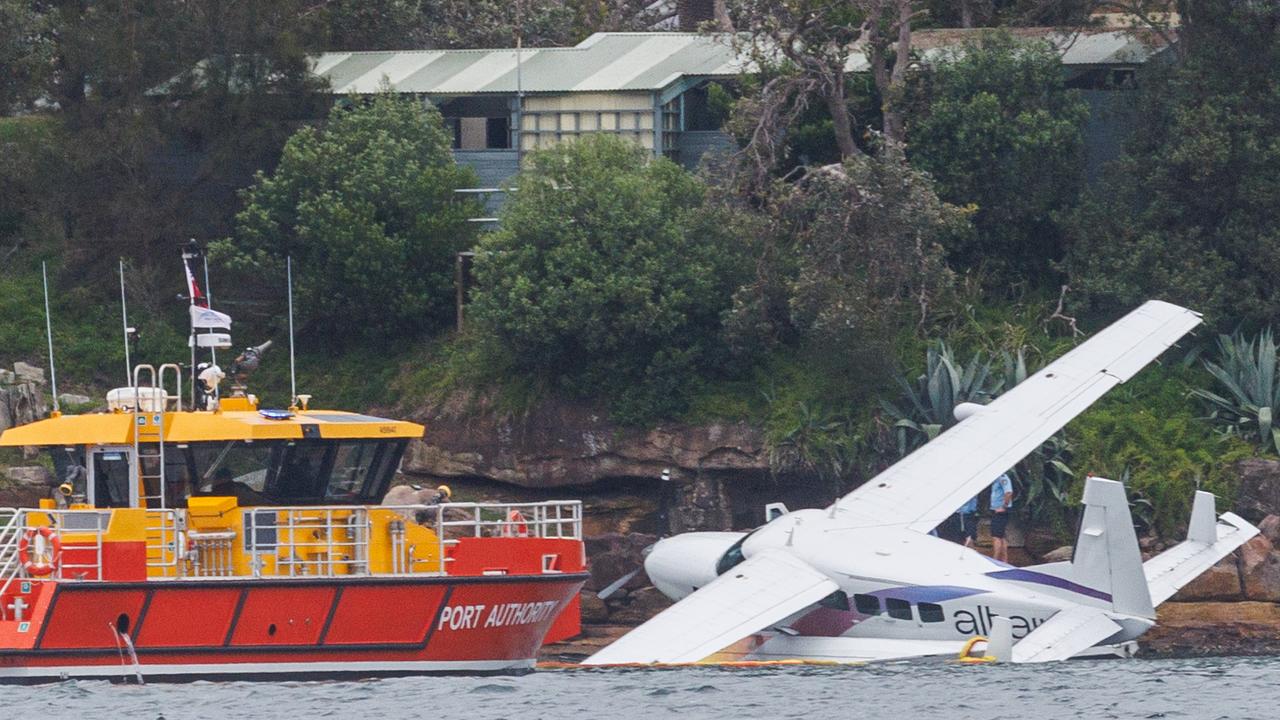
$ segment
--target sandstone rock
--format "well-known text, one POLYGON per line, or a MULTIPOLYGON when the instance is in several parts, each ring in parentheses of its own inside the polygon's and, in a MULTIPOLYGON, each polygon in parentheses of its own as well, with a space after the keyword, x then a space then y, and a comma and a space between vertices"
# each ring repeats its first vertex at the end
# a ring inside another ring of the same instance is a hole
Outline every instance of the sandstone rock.
POLYGON ((36 384, 26 382, 14 385, 0 386, 0 430, 32 422, 45 416, 46 412, 44 397, 36 384))
POLYGON ((1248 458, 1237 463, 1236 469, 1240 477, 1240 484, 1236 502, 1236 511, 1251 522, 1259 522, 1268 515, 1280 515, 1280 461, 1261 458, 1248 458))
POLYGON ((59 404, 64 407, 70 406, 74 407, 81 406, 85 406, 93 403, 93 399, 85 395, 70 393, 63 393, 58 396, 59 404))
POLYGON ((1260 521, 1257 526, 1259 528, 1261 535, 1269 540, 1274 544, 1280 541, 1280 515, 1271 514, 1267 516, 1260 521))
POLYGON ((1035 559, 1024 547, 1011 547, 1008 548, 1008 563, 1016 567, 1025 567, 1030 565, 1037 564, 1035 559))
POLYGON ((45 372, 42 368, 20 361, 14 364, 14 373, 20 381, 42 384, 45 382, 45 372))
POLYGON ((646 621, 671 605, 671 601, 654 587, 647 587, 630 593, 625 605, 621 605, 610 609, 609 617, 611 622, 633 625, 638 625, 646 621))
POLYGON ((1172 599, 1180 602, 1217 600, 1237 600, 1242 596, 1243 588, 1235 554, 1228 556, 1180 590, 1172 599))
POLYGON ((1204 603, 1170 602, 1160 606, 1156 625, 1139 639, 1143 655, 1174 656, 1213 655, 1250 655, 1275 654, 1280 651, 1280 606, 1263 602, 1214 602, 1204 603))
POLYGON ((583 590, 580 595, 580 604, 581 622, 591 624, 602 624, 608 621, 609 615, 605 602, 599 599, 597 595, 593 592, 583 590))
POLYGON ((1250 600, 1274 602, 1280 601, 1280 553, 1276 552, 1270 540, 1260 535, 1252 539, 1240 549, 1240 569, 1245 597, 1250 600))
POLYGON ((0 369, 0 385, 11 385, 17 383, 17 376, 13 371, 5 369, 0 369))
POLYGON ((45 491, 49 486, 54 485, 52 472, 42 466, 19 466, 8 468, 5 472, 9 479, 20 485, 33 488, 37 488, 41 491, 45 491))
POLYGON ((1273 552, 1274 548, 1271 542, 1265 537, 1259 535, 1252 538, 1239 548, 1238 553, 1240 557, 1239 567, 1243 573, 1247 573, 1260 564, 1264 563, 1269 555, 1273 552))
POLYGON ((657 541, 657 536, 639 533, 611 533, 584 538, 584 543, 587 554, 589 571, 592 577, 585 583, 588 590, 599 591, 625 575, 639 569, 639 572, 624 585, 624 589, 639 589, 649 584, 649 580, 643 569, 643 550, 657 541))
POLYGON ((1057 548, 1045 554, 1041 557, 1041 562, 1046 563, 1070 561, 1074 550, 1073 546, 1068 545, 1057 548))
POLYGON ((729 501, 722 482, 713 476, 700 474, 693 482, 680 486, 678 500, 669 521, 669 528, 664 529, 676 533, 704 530, 729 530, 732 526, 732 518, 729 508, 729 501))
POLYGON ((656 539, 656 535, 646 534, 642 531, 653 531, 659 529, 659 515, 660 503, 658 497, 650 495, 624 494, 607 491, 592 495, 583 523, 583 531, 585 536, 601 536, 616 533, 627 534, 638 533, 656 539))
POLYGON ((700 475, 752 472, 764 476, 769 467, 761 430, 743 423, 726 423, 701 426, 681 424, 662 425, 648 430, 614 425, 599 408, 584 403, 546 400, 519 417, 495 411, 491 398, 467 393, 458 393, 412 415, 413 419, 425 422, 431 429, 424 439, 412 443, 402 466, 406 473, 436 478, 481 477, 527 487, 553 487, 591 484, 602 479, 630 478, 657 481, 665 467, 671 469, 675 482, 689 482, 700 475))

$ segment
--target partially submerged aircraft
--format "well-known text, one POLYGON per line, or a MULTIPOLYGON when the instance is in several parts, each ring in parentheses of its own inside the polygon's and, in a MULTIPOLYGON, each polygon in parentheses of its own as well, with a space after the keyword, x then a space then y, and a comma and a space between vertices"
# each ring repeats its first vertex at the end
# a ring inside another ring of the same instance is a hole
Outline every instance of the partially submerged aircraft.
POLYGON ((848 662, 955 654, 974 636, 990 637, 991 655, 1015 662, 1041 662, 1065 659, 1134 640, 1155 624, 1155 607, 1259 532, 1232 512, 1215 518, 1214 496, 1196 492, 1186 540, 1143 563, 1124 488, 1119 482, 1091 477, 1086 483, 1078 538, 1071 561, 1016 568, 928 534, 963 504, 1116 385, 1123 383, 1201 322, 1198 313, 1167 303, 1151 300, 989 404, 964 408, 962 421, 828 508, 784 513, 752 532, 691 532, 659 541, 648 555, 644 566, 655 587, 679 602, 586 660, 585 665, 677 663, 796 659, 848 662))

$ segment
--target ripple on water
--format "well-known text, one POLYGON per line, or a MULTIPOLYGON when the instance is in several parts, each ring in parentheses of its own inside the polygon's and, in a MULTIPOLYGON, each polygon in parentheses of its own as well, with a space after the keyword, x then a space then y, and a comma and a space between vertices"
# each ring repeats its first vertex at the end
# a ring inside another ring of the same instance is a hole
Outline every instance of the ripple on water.
POLYGON ((253 717, 268 720, 299 720, 304 717, 404 719, 430 717, 590 718, 594 720, 654 720, 655 716, 679 713, 682 719, 756 717, 818 718, 870 714, 882 717, 1005 717, 1038 720, 1085 717, 1271 719, 1280 703, 1280 683, 1274 682, 1280 658, 1223 658, 1196 660, 1140 660, 1025 666, 960 666, 931 662, 853 667, 782 667, 726 670, 712 667, 579 672, 546 672, 510 678, 428 677, 356 682, 212 683, 121 685, 98 681, 77 681, 29 687, 0 686, 0 717, 40 717, 44 720, 127 717, 131 720, 253 717))

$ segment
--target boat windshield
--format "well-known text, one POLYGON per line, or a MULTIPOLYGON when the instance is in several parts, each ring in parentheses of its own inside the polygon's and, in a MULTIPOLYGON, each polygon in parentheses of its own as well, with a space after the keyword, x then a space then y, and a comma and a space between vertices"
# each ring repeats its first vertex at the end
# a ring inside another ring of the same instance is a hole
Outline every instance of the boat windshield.
POLYGON ((378 502, 387 489, 405 448, 405 440, 346 440, 342 441, 280 441, 192 443, 188 447, 190 468, 197 479, 197 487, 192 491, 199 494, 234 495, 244 504, 338 504, 378 502))
MULTIPOLYGON (((196 442, 165 447, 165 502, 167 507, 181 507, 190 495, 223 495, 236 497, 242 506, 265 505, 374 504, 385 495, 408 442, 404 439, 355 439, 351 440, 243 441, 196 442)), ((90 496, 98 507, 127 507, 129 503, 130 448, 95 451, 92 459, 96 493, 86 493, 86 454, 84 448, 49 448, 57 479, 72 485, 72 501, 84 502, 90 496)), ((151 506, 159 506, 159 489, 148 486, 143 493, 151 506)), ((158 471, 144 460, 143 477, 158 477, 158 471)))

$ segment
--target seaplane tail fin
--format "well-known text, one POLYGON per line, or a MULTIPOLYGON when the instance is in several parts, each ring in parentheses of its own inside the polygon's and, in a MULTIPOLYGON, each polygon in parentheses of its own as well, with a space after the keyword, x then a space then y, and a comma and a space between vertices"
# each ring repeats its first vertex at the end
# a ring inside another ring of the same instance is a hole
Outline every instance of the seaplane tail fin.
POLYGON ((1111 595, 1112 608, 1115 612, 1154 619, 1154 608, 1143 571, 1141 554, 1123 483, 1094 477, 1087 480, 1083 498, 1085 512, 1072 563, 1072 569, 1078 583, 1103 590, 1111 595))
POLYGON ((1063 660, 1106 640, 1122 629, 1121 625, 1110 619, 1103 610, 1081 606, 1061 610, 1013 646, 1011 659, 1016 663, 1033 663, 1063 660))
POLYGON ((1091 476, 1086 482, 1082 502, 1085 507, 1072 560, 1005 571, 993 575, 1015 580, 1032 575, 1048 575, 1067 582, 1063 586, 1073 591, 1075 601, 1096 607, 1104 607, 1117 613, 1153 619, 1155 614, 1124 486, 1119 482, 1091 476))
POLYGON ((1143 568, 1153 604, 1158 605, 1172 596, 1181 588, 1260 532, 1257 528, 1233 513, 1228 512, 1215 519, 1215 497, 1208 492, 1198 491, 1195 497, 1186 540, 1145 562, 1143 568))
POLYGON ((839 586, 829 577, 783 550, 771 549, 756 554, 584 661, 585 665, 688 663, 696 662, 745 637, 777 623, 839 590, 839 586))

